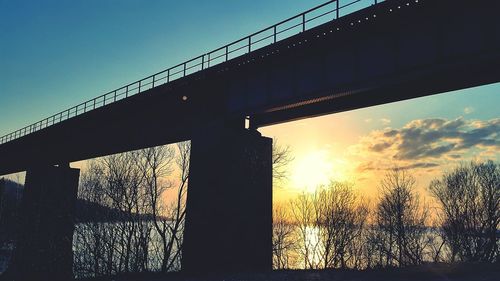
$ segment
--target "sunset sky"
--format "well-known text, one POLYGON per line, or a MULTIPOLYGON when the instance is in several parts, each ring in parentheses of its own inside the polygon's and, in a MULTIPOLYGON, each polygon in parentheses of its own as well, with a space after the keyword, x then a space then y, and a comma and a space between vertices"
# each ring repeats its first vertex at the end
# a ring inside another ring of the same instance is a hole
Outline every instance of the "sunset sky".
MULTIPOLYGON (((86 100, 216 48, 323 2, 318 0, 304 0, 206 1, 202 0, 176 1, 93 0, 77 1, 0 0, 0 136, 86 100)), ((290 178, 275 190, 275 200, 285 200, 301 192, 309 192, 332 179, 353 182, 363 194, 374 196, 378 181, 386 170, 396 166, 410 169, 416 177, 419 189, 425 189, 430 180, 463 161, 491 159, 500 162, 500 83, 455 92, 288 123, 259 129, 265 136, 276 137, 281 145, 290 145, 295 160, 290 164, 290 178)))
POLYGON ((291 164, 289 180, 274 191, 276 200, 288 199, 299 193, 314 191, 317 186, 333 180, 353 182, 362 195, 376 199, 378 185, 381 178, 388 170, 395 167, 406 168, 416 177, 418 190, 424 193, 431 179, 441 176, 442 172, 448 170, 465 161, 490 159, 496 161, 500 161, 500 112, 498 108, 500 101, 500 84, 491 85, 363 109, 319 117, 259 129, 264 135, 276 137, 281 145, 289 145, 294 155, 294 160, 291 164))

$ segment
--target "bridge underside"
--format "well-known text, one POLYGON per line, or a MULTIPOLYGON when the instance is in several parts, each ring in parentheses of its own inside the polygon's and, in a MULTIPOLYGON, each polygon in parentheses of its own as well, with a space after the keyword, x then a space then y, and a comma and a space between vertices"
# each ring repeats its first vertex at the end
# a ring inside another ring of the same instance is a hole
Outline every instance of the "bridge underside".
POLYGON ((191 139, 194 134, 209 123, 228 118, 250 116, 253 128, 297 119, 360 108, 496 82, 500 82, 500 22, 495 14, 500 6, 498 1, 475 1, 473 6, 467 1, 434 1, 426 0, 414 1, 389 0, 378 5, 362 10, 222 64, 157 87, 140 94, 84 114, 0 146, 0 174, 22 171, 41 162, 53 164, 65 163, 137 149, 191 139))

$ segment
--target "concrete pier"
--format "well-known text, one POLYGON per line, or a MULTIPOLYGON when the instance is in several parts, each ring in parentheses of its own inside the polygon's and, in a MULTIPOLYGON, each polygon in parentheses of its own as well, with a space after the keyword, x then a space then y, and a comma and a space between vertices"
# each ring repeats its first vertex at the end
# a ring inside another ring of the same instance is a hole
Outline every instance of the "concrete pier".
POLYGON ((43 166, 27 170, 23 198, 21 204, 17 246, 6 276, 10 280, 69 280, 73 278, 73 257, 72 246, 74 226, 74 216, 79 178, 79 169, 73 169, 68 166, 43 166))
POLYGON ((182 260, 182 272, 201 274, 215 272, 267 271, 272 269, 272 139, 264 137, 257 131, 240 128, 229 129, 225 125, 211 127, 199 133, 192 141, 189 184, 187 199, 187 209, 182 260))

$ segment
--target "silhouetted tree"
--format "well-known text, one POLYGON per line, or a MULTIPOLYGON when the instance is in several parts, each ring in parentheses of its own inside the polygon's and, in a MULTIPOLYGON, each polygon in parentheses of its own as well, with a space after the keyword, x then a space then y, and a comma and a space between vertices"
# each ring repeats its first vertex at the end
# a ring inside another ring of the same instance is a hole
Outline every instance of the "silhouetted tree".
POLYGON ((449 172, 444 174, 441 179, 434 180, 430 185, 430 190, 433 196, 438 200, 441 210, 440 217, 442 224, 443 238, 450 250, 450 261, 478 261, 493 262, 499 259, 499 250, 497 234, 500 226, 500 168, 498 164, 489 161, 482 163, 472 162, 468 164, 463 164, 449 172))
MULTIPOLYGON (((73 244, 75 245, 74 266, 74 271, 77 277, 109 275, 116 273, 114 258, 117 254, 115 245, 118 236, 112 234, 112 215, 107 212, 99 213, 100 221, 94 220, 86 221, 82 223, 77 222, 73 244)), ((83 200, 104 206, 108 206, 109 204, 104 191, 105 185, 102 167, 94 161, 90 161, 87 170, 81 174, 78 196, 80 200, 83 200)), ((77 212, 90 212, 86 214, 81 213, 77 216, 84 217, 95 217, 91 209, 84 209, 77 212)))
MULTIPOLYGON (((291 255, 294 251, 295 244, 294 231, 295 228, 290 219, 290 216, 285 207, 281 205, 273 205, 273 267, 279 269, 288 268, 290 264, 291 255)), ((287 179, 289 173, 288 166, 293 159, 292 153, 289 146, 281 146, 276 139, 273 143, 272 153, 273 171, 273 187, 275 188, 280 184, 287 179)))
POLYGON ((290 201, 290 207, 292 214, 293 220, 297 228, 297 235, 299 242, 299 246, 297 247, 299 256, 302 258, 304 268, 314 269, 319 267, 319 259, 317 255, 317 249, 319 245, 319 239, 318 241, 315 225, 314 200, 314 195, 303 193, 296 198, 290 201))
POLYGON ((355 193, 351 184, 332 181, 328 186, 318 187, 317 192, 310 194, 304 193, 290 202, 294 221, 297 226, 299 244, 298 249, 305 268, 346 268, 350 267, 361 268, 362 264, 363 231, 368 213, 368 209, 359 196, 355 193))
POLYGON ((372 241, 378 243, 379 259, 380 265, 391 266, 404 266, 408 265, 421 264, 424 260, 426 233, 427 232, 426 225, 428 214, 427 209, 421 205, 419 197, 414 191, 416 183, 415 179, 405 170, 396 168, 387 173, 381 182, 380 189, 381 196, 375 211, 375 233, 372 237, 372 241))
POLYGON ((294 233, 295 228, 293 223, 291 220, 289 212, 285 206, 281 205, 274 205, 273 208, 273 265, 275 269, 285 269, 290 267, 293 261, 296 244, 297 244, 294 233))
POLYGON ((329 185, 320 189, 314 201, 314 207, 316 210, 316 222, 315 224, 319 231, 319 239, 321 240, 320 255, 324 268, 347 268, 349 265, 356 268, 361 266, 361 243, 357 243, 361 239, 366 219, 368 215, 368 209, 366 203, 362 202, 358 195, 354 192, 352 184, 332 181, 329 185))
POLYGON ((272 153, 273 170, 273 174, 274 186, 281 181, 286 180, 289 174, 288 165, 294 160, 291 150, 289 146, 281 146, 276 139, 273 144, 272 153))
POLYGON ((167 271, 180 268, 180 261, 182 246, 182 236, 186 211, 185 207, 187 186, 189 176, 190 142, 177 143, 178 155, 175 159, 175 151, 169 147, 155 147, 139 151, 141 160, 141 170, 143 171, 150 209, 149 210, 153 217, 153 223, 161 241, 156 245, 159 249, 161 264, 160 271, 167 271), (175 193, 175 198, 172 202, 168 203, 165 195, 165 191, 174 188, 176 184, 163 178, 171 174, 171 165, 174 159, 177 165, 180 175, 175 193))

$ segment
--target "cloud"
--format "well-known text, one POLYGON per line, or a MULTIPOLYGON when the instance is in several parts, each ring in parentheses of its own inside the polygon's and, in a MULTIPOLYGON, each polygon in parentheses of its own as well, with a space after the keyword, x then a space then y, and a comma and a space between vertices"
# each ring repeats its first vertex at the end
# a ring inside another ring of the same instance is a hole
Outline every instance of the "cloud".
POLYGON ((428 168, 433 168, 438 167, 441 165, 439 163, 429 162, 423 162, 405 165, 380 165, 382 164, 376 161, 369 161, 360 164, 357 169, 358 172, 373 171, 386 171, 391 170, 395 168, 404 169, 428 168))
POLYGON ((469 114, 473 112, 474 112, 474 108, 472 107, 466 107, 465 109, 464 107, 464 112, 465 114, 469 114))
POLYGON ((381 118, 380 121, 383 125, 387 125, 391 123, 391 120, 386 118, 381 118))
POLYGON ((477 120, 466 120, 459 118, 452 120, 440 118, 414 120, 399 129, 391 128, 373 131, 361 139, 359 143, 350 148, 350 152, 366 159, 358 167, 359 171, 382 170, 389 168, 395 164, 405 169, 434 168, 449 161, 455 161, 464 158, 464 154, 471 151, 481 153, 492 151, 500 152, 500 118, 485 121, 477 120))

